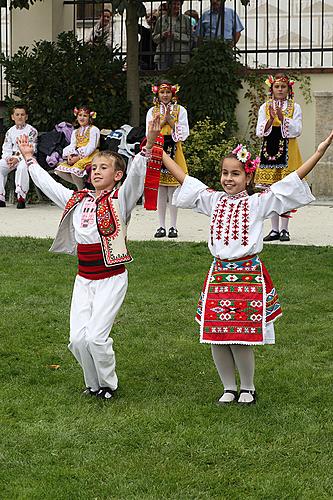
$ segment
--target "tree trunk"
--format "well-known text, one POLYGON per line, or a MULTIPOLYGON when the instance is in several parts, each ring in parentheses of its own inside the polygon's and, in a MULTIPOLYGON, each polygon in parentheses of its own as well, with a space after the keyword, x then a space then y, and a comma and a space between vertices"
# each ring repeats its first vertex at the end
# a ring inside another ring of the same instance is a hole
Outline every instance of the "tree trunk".
POLYGON ((130 125, 135 126, 140 126, 140 102, 139 79, 138 50, 138 25, 137 8, 134 2, 130 0, 126 12, 127 51, 127 100, 131 103, 130 120, 130 125))

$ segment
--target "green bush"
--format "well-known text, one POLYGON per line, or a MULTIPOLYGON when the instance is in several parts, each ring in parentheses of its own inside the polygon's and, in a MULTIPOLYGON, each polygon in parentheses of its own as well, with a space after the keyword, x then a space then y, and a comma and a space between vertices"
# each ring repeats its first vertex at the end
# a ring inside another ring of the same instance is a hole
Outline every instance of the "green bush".
POLYGON ((224 135, 229 137, 238 129, 235 112, 238 101, 238 91, 242 88, 241 77, 242 66, 237 59, 237 53, 230 44, 221 39, 203 42, 199 47, 193 50, 193 55, 188 63, 172 70, 168 73, 168 77, 180 84, 180 102, 187 107, 190 123, 193 125, 209 116, 213 123, 225 122, 224 135))
POLYGON ((14 99, 8 96, 6 100, 9 112, 13 102, 18 100, 27 104, 29 111, 29 121, 40 131, 50 130, 60 121, 73 121, 73 107, 85 103, 91 106, 97 113, 96 125, 101 128, 115 128, 129 121, 129 104, 126 97, 126 75, 123 69, 122 63, 117 57, 117 51, 112 51, 103 44, 89 45, 77 40, 71 32, 64 32, 59 35, 56 42, 42 41, 36 42, 30 51, 27 47, 20 47, 16 54, 11 57, 0 56, 0 62, 5 70, 5 76, 11 87, 14 99))
POLYGON ((207 117, 202 121, 198 121, 192 129, 190 134, 184 145, 186 160, 190 174, 199 179, 210 187, 216 189, 221 190, 220 177, 220 163, 222 158, 231 152, 237 143, 237 138, 225 139, 225 122, 215 124, 207 117))

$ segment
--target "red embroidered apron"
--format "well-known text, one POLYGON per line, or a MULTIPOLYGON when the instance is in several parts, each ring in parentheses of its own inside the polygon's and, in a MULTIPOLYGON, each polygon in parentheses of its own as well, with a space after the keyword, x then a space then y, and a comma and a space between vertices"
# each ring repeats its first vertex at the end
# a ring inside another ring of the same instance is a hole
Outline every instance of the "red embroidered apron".
POLYGON ((282 314, 277 293, 265 267, 257 256, 248 256, 248 257, 230 261, 225 261, 215 258, 206 278, 198 306, 196 318, 200 325, 200 342, 205 343, 213 343, 230 344, 234 343, 251 345, 252 344, 264 344, 264 330, 266 323, 273 321, 282 314))

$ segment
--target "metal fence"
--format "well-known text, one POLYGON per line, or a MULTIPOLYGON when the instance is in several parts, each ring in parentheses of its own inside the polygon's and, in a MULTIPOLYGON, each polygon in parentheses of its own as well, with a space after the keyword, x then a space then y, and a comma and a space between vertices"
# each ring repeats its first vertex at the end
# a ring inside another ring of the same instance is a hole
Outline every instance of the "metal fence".
MULTIPOLYGON (((141 69, 154 69, 159 67, 151 61, 161 58, 186 62, 196 44, 202 40, 223 36, 230 39, 229 28, 236 30, 238 17, 244 28, 236 46, 240 53, 241 62, 251 68, 265 67, 272 68, 333 68, 333 0, 251 0, 248 6, 243 6, 240 0, 226 0, 220 7, 216 14, 209 13, 211 3, 207 0, 185 0, 180 6, 180 14, 196 14, 200 20, 204 16, 204 22, 199 24, 195 31, 194 27, 195 21, 191 20, 193 28, 188 34, 188 24, 181 15, 180 23, 169 13, 170 17, 168 27, 171 33, 178 30, 180 39, 154 44, 164 24, 161 16, 154 20, 156 24, 152 26, 152 18, 162 12, 167 13, 167 2, 159 0, 145 2, 147 17, 139 19, 139 39, 140 65, 141 69), (178 57, 173 57, 178 53, 178 57)), ((111 4, 98 0, 65 0, 64 4, 73 10, 73 30, 81 40, 88 41, 93 27, 97 25, 103 8, 111 8, 111 4)), ((122 56, 126 58, 126 39, 125 16, 114 14, 111 21, 113 45, 117 45, 122 56)))

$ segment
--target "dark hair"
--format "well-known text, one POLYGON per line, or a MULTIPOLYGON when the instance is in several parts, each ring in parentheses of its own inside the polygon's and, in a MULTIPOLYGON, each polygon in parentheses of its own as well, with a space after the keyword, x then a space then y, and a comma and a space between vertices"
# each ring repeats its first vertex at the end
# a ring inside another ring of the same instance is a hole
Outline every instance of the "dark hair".
MULTIPOLYGON (((245 173, 244 163, 239 160, 238 159, 235 154, 231 153, 229 153, 229 154, 220 159, 220 173, 222 173, 223 164, 225 159, 235 159, 242 167, 245 173)), ((246 190, 249 195, 255 194, 254 193, 254 186, 255 188, 254 179, 254 174, 253 174, 248 185, 246 185, 246 190)))
MULTIPOLYGON (((83 104, 78 106, 77 107, 78 110, 82 110, 87 113, 89 114, 89 124, 91 124, 93 123, 93 119, 90 115, 91 111, 93 111, 90 106, 86 105, 87 104, 83 104)), ((76 125, 78 125, 77 117, 76 116, 74 123, 76 125)))
POLYGON ((109 159, 114 159, 114 164, 116 172, 117 171, 122 171, 125 175, 126 171, 126 164, 122 156, 118 153, 111 150, 103 150, 96 153, 93 158, 96 158, 105 157, 109 159))
POLYGON ((16 109, 23 109, 26 113, 27 115, 28 113, 28 109, 26 105, 25 104, 21 104, 17 103, 12 106, 12 115, 16 109))

